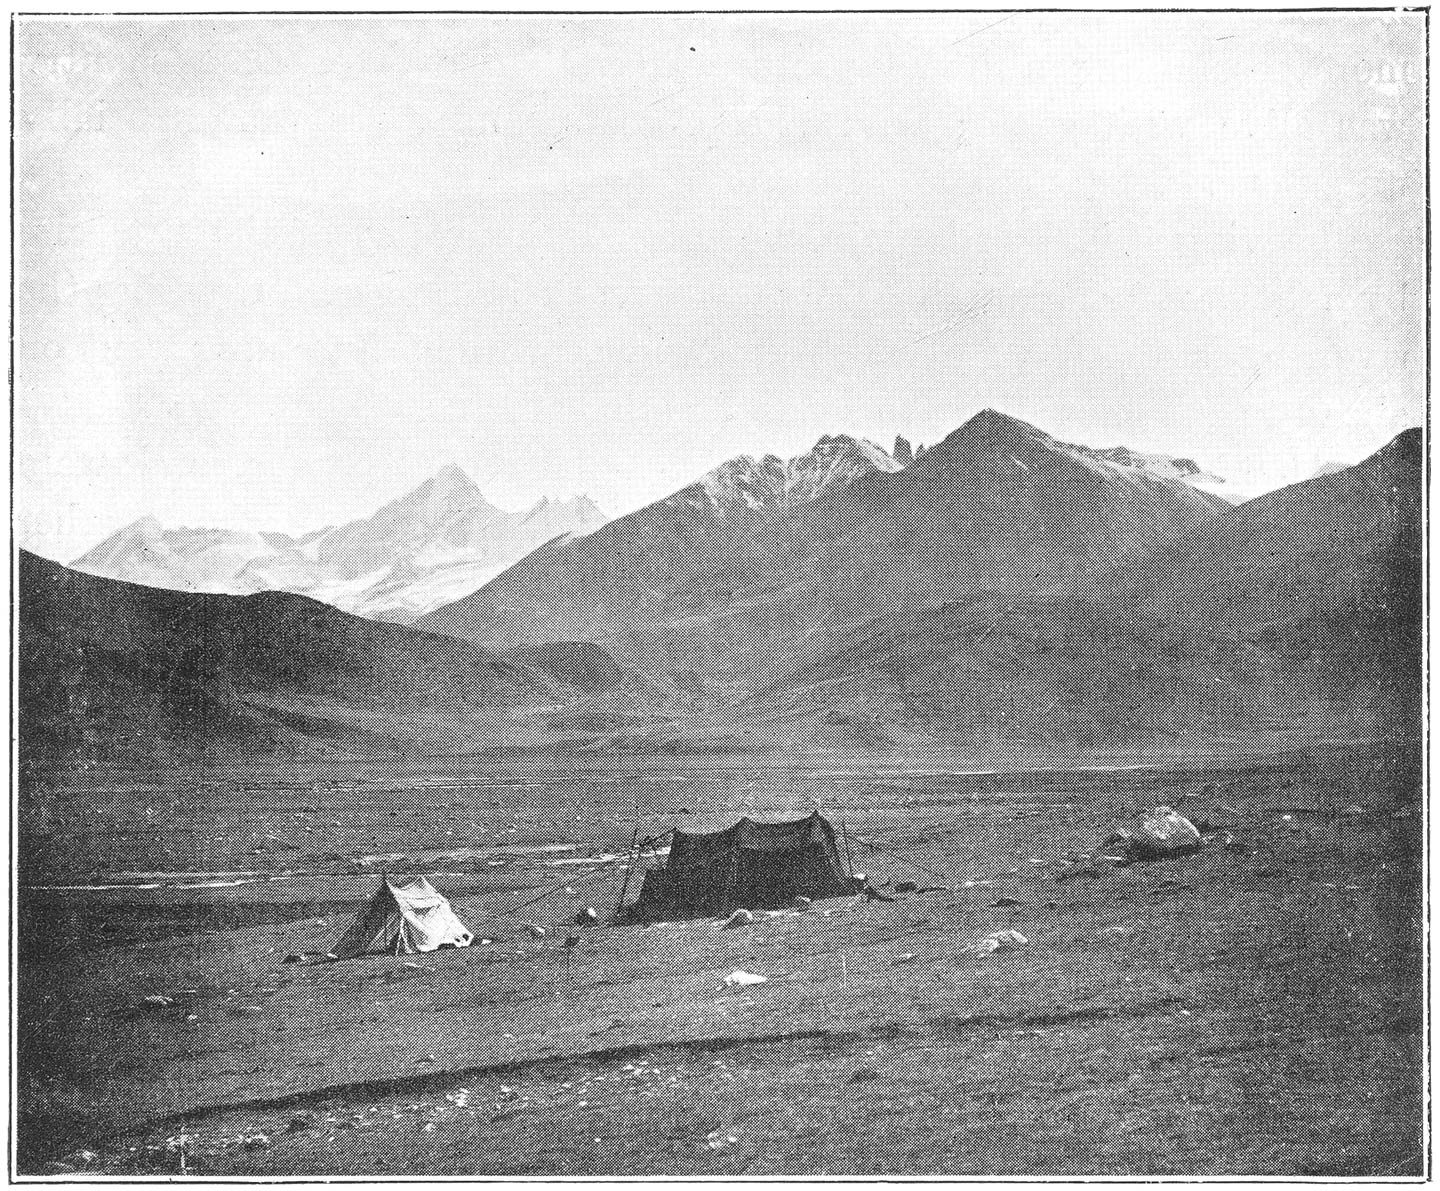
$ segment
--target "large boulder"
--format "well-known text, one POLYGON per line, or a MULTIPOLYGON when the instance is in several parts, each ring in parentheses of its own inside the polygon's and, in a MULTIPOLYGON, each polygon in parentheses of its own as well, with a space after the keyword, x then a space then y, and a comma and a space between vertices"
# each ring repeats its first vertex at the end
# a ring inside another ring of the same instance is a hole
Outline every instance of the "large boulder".
POLYGON ((1160 806, 1147 813, 1134 823, 1120 828, 1110 837, 1110 842, 1119 843, 1131 859, 1142 860, 1164 859, 1196 853, 1201 849, 1201 836, 1194 824, 1170 807, 1160 806))

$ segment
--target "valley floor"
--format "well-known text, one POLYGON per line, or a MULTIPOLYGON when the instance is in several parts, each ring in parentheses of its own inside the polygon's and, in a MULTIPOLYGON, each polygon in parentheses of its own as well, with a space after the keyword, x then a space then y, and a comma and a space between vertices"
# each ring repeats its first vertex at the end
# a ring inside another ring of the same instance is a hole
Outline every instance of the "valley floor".
POLYGON ((341 778, 214 774, 181 782, 109 773, 47 789, 22 869, 20 1171, 87 1169, 111 1174, 830 1175, 1414 1175, 1423 1173, 1423 817, 1417 769, 1390 747, 1354 746, 1285 757, 1133 769, 976 774, 934 763, 690 769, 681 761, 564 774, 551 769, 341 778), (833 900, 727 931, 713 920, 568 930, 577 905, 614 906, 624 877, 604 859, 626 851, 637 814, 644 832, 663 830, 680 810, 808 810, 815 802, 846 829, 855 865, 873 879, 946 886, 884 902, 833 900), (429 872, 483 941, 465 951, 331 963, 284 962, 287 955, 326 950, 385 868, 429 872), (1095 848, 1115 822, 1164 802, 1234 835, 1192 857, 1082 876, 1066 859, 1095 848), (1017 930, 1027 942, 983 956, 972 945, 999 928, 1017 930), (730 992, 721 982, 734 969, 766 975, 766 983, 730 992), (575 892, 517 907, 567 879, 575 892))

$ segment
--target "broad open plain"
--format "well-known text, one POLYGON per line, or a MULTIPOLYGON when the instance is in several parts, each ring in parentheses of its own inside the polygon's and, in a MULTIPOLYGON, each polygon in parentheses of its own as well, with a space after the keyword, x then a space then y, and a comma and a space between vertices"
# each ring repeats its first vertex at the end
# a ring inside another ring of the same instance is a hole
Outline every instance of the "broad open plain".
POLYGON ((26 837, 20 907, 20 1169, 60 1162, 112 1173, 273 1174, 1104 1174, 1361 1175, 1421 1170, 1422 986, 1420 773, 1414 749, 1384 743, 1170 757, 1118 756, 1010 774, 951 757, 635 758, 562 765, 533 760, 336 767, 304 762, 170 779, 112 769, 51 788, 41 826, 26 837), (832 899, 727 931, 714 920, 614 925, 632 833, 660 834, 685 813, 804 814, 817 804, 845 831, 854 865, 895 902, 832 899), (428 873, 481 940, 467 950, 317 963, 387 868, 428 873), (1115 823, 1166 803, 1211 830, 1199 855, 1093 872, 1082 862, 1115 823), (1007 927, 1027 943, 982 956, 974 943, 1007 927), (767 976, 766 983, 730 991, 721 982, 735 969, 767 976), (572 929, 569 918, 585 904, 602 910, 602 926, 572 929))

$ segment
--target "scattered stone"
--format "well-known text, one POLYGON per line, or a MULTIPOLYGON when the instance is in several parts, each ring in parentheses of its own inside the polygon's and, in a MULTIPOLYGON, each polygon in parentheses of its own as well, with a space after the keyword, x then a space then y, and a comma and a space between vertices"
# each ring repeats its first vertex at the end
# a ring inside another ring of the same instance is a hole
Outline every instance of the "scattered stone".
POLYGON ((585 907, 575 915, 574 920, 575 924, 583 926, 594 925, 600 920, 597 911, 592 907, 585 907))
POLYGON ((282 958, 281 963, 298 963, 304 961, 305 956, 297 953, 289 953, 282 958))
POLYGON ((1017 907, 1022 904, 1018 899, 1007 896, 1002 896, 992 901, 989 905, 992 908, 1002 908, 1017 907))
POLYGON ((1029 941, 1026 937, 1014 930, 1001 930, 992 933, 980 941, 974 948, 979 955, 988 955, 1019 946, 1027 945, 1029 941))
POLYGON ((145 996, 139 1003, 138 1007, 142 1010, 148 1012, 159 1012, 172 1007, 174 1003, 173 998, 159 994, 145 996))
POLYGON ((524 932, 532 938, 537 939, 545 938, 547 932, 544 927, 533 923, 527 922, 522 924, 524 932))
POLYGON ((754 986, 765 982, 769 979, 765 976, 737 969, 723 978, 723 988, 747 987, 754 986))
POLYGON ((301 1114, 297 1114, 290 1119, 287 1125, 287 1132, 292 1133, 302 1132, 316 1127, 316 1123, 311 1117, 301 1114))

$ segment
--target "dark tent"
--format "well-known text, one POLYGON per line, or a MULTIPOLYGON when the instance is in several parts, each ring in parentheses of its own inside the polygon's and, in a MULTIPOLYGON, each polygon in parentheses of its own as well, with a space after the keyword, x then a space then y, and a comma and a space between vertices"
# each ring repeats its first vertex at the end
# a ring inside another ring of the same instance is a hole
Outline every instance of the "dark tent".
POLYGON ((834 828, 817 812, 802 820, 785 822, 763 822, 744 817, 728 828, 708 835, 675 829, 666 866, 647 873, 630 917, 652 920, 706 916, 725 913, 736 908, 777 908, 802 895, 814 899, 854 894, 856 886, 839 855, 834 828))

